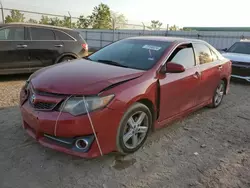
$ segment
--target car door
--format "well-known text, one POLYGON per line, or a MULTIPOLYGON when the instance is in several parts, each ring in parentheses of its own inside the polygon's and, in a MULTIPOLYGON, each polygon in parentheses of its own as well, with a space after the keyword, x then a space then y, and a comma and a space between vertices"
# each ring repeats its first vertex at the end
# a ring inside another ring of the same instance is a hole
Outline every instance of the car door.
POLYGON ((175 116, 187 110, 191 109, 197 105, 196 98, 197 100, 197 94, 199 89, 200 79, 199 68, 196 64, 195 59, 194 52, 192 44, 186 44, 180 46, 174 51, 166 63, 171 62, 180 64, 184 66, 186 70, 181 73, 167 73, 165 78, 159 79, 160 85, 160 112, 159 121, 165 120, 175 116))
POLYGON ((199 93, 198 101, 199 103, 203 103, 208 102, 212 98, 217 87, 220 81, 220 72, 222 68, 223 65, 220 64, 218 58, 214 52, 212 55, 212 51, 209 47, 209 46, 204 43, 194 43, 193 45, 195 50, 196 60, 199 64, 199 68, 201 73, 201 83, 199 93))
POLYGON ((6 74, 11 71, 12 72, 29 72, 29 64, 28 55, 27 42, 25 39, 25 28, 22 26, 8 26, 10 27, 1 28, 0 31, 0 70, 2 74, 6 73, 6 74))
POLYGON ((30 51, 30 58, 31 62, 30 65, 33 70, 34 70, 54 64, 56 60, 63 52, 64 47, 62 41, 58 40, 57 39, 53 30, 53 29, 48 28, 36 27, 29 27, 30 39, 30 43, 29 47, 30 51))

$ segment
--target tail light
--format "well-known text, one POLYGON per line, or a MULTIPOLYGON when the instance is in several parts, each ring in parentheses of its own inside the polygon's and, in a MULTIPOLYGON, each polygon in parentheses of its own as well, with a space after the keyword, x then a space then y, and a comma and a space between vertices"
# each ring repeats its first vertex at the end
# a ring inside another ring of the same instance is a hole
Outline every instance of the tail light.
POLYGON ((88 45, 89 44, 85 43, 83 45, 82 43, 82 48, 87 51, 88 51, 88 45))

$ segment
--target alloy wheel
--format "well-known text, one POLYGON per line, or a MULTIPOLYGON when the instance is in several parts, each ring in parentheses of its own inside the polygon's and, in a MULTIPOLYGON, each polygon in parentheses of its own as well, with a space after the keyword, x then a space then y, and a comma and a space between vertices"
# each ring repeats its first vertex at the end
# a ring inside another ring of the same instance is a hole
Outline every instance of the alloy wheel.
POLYGON ((139 111, 130 116, 130 117, 127 122, 125 128, 124 126, 123 138, 123 142, 125 146, 129 149, 133 149, 140 145, 146 136, 149 128, 149 119, 148 115, 145 112, 139 111))
POLYGON ((224 82, 220 82, 222 83, 217 87, 216 92, 214 99, 215 106, 218 106, 221 102, 223 98, 225 87, 225 86, 224 82))

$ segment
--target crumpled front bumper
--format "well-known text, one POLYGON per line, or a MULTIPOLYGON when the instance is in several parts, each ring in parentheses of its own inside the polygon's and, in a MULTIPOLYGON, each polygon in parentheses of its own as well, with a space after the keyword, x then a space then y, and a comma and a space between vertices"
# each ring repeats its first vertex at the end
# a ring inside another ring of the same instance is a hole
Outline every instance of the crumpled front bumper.
MULTIPOLYGON (((23 121, 23 127, 30 136, 37 140, 40 144, 44 146, 58 151, 77 156, 87 158, 92 158, 100 156, 100 152, 95 138, 91 139, 90 147, 85 151, 77 149, 74 144, 77 138, 85 138, 93 136, 93 131, 91 128, 89 120, 87 116, 88 115, 84 115, 75 117, 67 113, 61 113, 58 119, 59 112, 53 111, 45 112, 47 111, 37 111, 28 103, 30 102, 26 102, 20 106, 20 109, 23 121), (55 136, 55 128, 56 120, 58 124, 56 134, 55 136), (66 142, 69 142, 68 146, 66 142)), ((103 154, 106 154, 116 150, 116 135, 118 126, 123 114, 120 111, 107 108, 97 111, 91 113, 91 117, 103 154)))

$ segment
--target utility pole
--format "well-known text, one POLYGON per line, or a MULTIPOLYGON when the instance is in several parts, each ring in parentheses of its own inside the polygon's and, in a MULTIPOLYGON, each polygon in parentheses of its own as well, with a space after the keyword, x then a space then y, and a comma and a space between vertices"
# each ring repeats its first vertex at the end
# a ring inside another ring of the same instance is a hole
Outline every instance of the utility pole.
POLYGON ((1 0, 0 0, 1 12, 2 16, 2 20, 3 24, 5 23, 4 10, 1 0))

